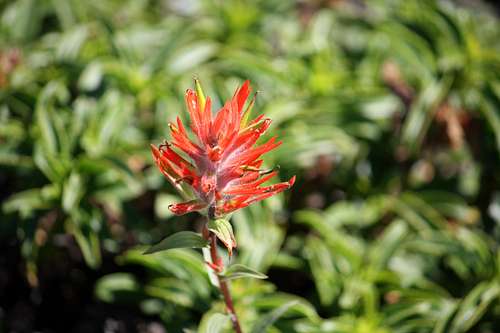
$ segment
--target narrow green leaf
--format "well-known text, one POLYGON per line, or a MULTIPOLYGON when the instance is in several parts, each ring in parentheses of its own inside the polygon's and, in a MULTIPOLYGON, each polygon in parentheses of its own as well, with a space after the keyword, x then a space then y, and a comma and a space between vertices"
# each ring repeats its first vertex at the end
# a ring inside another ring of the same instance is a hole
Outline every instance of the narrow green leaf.
POLYGON ((457 333, 467 332, 479 321, 486 312, 488 308, 493 302, 499 298, 500 294, 500 286, 495 280, 491 282, 483 282, 479 284, 473 289, 469 293, 462 301, 455 317, 451 325, 450 332, 457 333))
POLYGON ((140 292, 140 285, 132 274, 126 273, 114 273, 102 277, 96 282, 95 289, 95 294, 98 299, 107 303, 111 303, 119 301, 123 302, 128 299, 130 300, 137 301, 140 297, 139 290, 140 292))
POLYGON ((284 304, 278 308, 277 308, 266 315, 253 327, 251 333, 265 333, 268 327, 269 327, 277 320, 286 313, 288 309, 299 303, 297 299, 284 304))
POLYGON ((85 261, 88 266, 94 269, 98 268, 101 264, 101 249, 98 235, 96 231, 92 229, 90 225, 90 221, 78 221, 78 217, 74 217, 72 218, 68 218, 65 223, 66 232, 70 233, 74 236, 76 241, 79 246, 81 252, 85 261))
POLYGON ((56 52, 56 56, 61 60, 72 60, 76 59, 79 53, 89 34, 88 30, 86 26, 77 26, 72 29, 67 31, 61 35, 56 52))
POLYGON ((425 136, 429 128, 438 106, 449 91, 452 81, 452 77, 446 76, 440 81, 434 81, 429 83, 411 107, 409 113, 403 126, 402 139, 403 143, 409 148, 411 152, 418 152, 425 136))
POLYGON ((325 306, 330 306, 341 291, 342 282, 334 265, 333 253, 327 245, 326 243, 316 236, 310 235, 307 239, 304 249, 314 281, 321 304, 325 306))
POLYGON ((43 188, 35 188, 15 193, 2 203, 2 210, 6 213, 18 212, 23 219, 32 215, 35 210, 40 209, 46 209, 50 207, 52 201, 56 199, 59 195, 58 187, 48 185, 43 188))
POLYGON ((41 143, 46 150, 51 154, 55 154, 58 148, 57 145, 57 140, 54 127, 53 127, 51 115, 51 111, 47 105, 48 104, 40 101, 37 105, 35 113, 36 121, 40 132, 39 137, 41 143))
POLYGON ((210 41, 201 41, 203 42, 192 43, 187 47, 180 47, 175 50, 170 59, 168 66, 168 70, 175 74, 180 73, 187 72, 193 69, 202 64, 212 57, 213 55, 217 53, 219 46, 218 44, 210 41))
POLYGON ((188 231, 181 231, 170 236, 164 239, 157 244, 149 248, 144 254, 151 254, 156 252, 168 250, 178 248, 202 248, 208 245, 208 242, 199 234, 194 232, 188 231))
POLYGON ((224 244, 228 250, 230 255, 232 254, 232 249, 236 247, 236 241, 234 236, 232 227, 229 221, 225 219, 219 219, 215 220, 210 220, 208 223, 208 229, 216 235, 224 244))
POLYGON ((435 325, 433 330, 432 333, 445 333, 448 328, 449 323, 453 317, 456 311, 458 306, 458 302, 452 301, 443 301, 442 310, 440 311, 440 315, 438 320, 435 325))
POLYGON ((52 0, 54 10, 59 22, 64 30, 68 30, 72 28, 77 23, 75 15, 71 1, 59 0, 52 0))
POLYGON ((380 270, 386 267, 392 257, 399 247, 403 242, 408 232, 408 226, 404 221, 400 220, 395 220, 385 229, 383 233, 379 239, 372 248, 370 252, 370 255, 372 259, 371 261, 373 265, 376 269, 380 270))
POLYGON ((83 195, 84 190, 84 186, 81 175, 73 171, 65 183, 63 188, 62 203, 63 209, 67 212, 71 212, 78 204, 80 200, 83 195))
POLYGON ((251 268, 241 264, 235 264, 228 267, 228 268, 222 275, 223 279, 228 280, 230 280, 240 278, 244 278, 248 277, 249 278, 266 279, 267 277, 266 275, 251 268))
POLYGON ((2 12, 3 29, 7 29, 15 40, 28 41, 39 33, 40 26, 44 15, 39 11, 35 9, 39 8, 39 3, 35 0, 25 0, 23 1, 17 1, 8 3, 4 2, 7 8, 3 14, 2 12))

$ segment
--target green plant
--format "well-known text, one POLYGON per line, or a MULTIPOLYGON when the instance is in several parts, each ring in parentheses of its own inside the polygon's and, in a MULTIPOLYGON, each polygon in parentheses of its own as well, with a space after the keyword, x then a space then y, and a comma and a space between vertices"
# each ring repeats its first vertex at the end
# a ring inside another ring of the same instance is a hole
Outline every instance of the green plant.
POLYGON ((204 79, 214 108, 220 108, 246 77, 260 90, 254 107, 273 119, 273 130, 283 141, 283 146, 267 154, 267 167, 279 164, 282 180, 298 175, 294 190, 236 212, 232 218, 238 253, 225 264, 246 266, 269 277, 265 280, 237 279, 231 282, 235 307, 244 328, 261 327, 270 318, 278 318, 264 330, 274 332, 497 332, 499 311, 498 282, 500 125, 499 116, 499 26, 494 3, 420 0, 330 1, 184 1, 182 6, 173 1, 47 1, 17 0, 0 2, 0 236, 0 315, 0 329, 22 331, 15 323, 29 325, 26 331, 78 331, 76 322, 83 320, 99 332, 110 317, 133 331, 145 330, 131 320, 156 321, 171 331, 229 331, 228 318, 219 316, 224 307, 204 268, 204 259, 191 250, 177 250, 145 256, 139 244, 157 244, 164 236, 183 231, 201 231, 205 221, 191 215, 174 218, 167 205, 183 200, 167 186, 154 166, 146 144, 160 141, 183 107, 182 96, 194 73, 204 79), (87 296, 97 278, 96 299, 87 296), (98 318, 85 318, 89 312, 103 314, 98 318), (67 269, 54 268, 61 261, 67 269), (126 316, 118 312, 126 306, 126 316))

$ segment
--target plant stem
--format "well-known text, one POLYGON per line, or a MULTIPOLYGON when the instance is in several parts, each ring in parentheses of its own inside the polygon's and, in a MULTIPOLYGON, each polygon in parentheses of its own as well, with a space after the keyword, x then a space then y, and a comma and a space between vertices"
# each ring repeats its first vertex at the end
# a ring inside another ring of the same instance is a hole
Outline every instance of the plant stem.
MULTIPOLYGON (((232 299, 227 282, 220 276, 219 272, 215 272, 217 276, 218 281, 220 290, 223 295, 227 310, 229 313, 232 323, 234 329, 236 333, 242 333, 242 331, 234 308, 232 299)), ((220 270, 224 267, 221 259, 218 254, 217 249, 217 239, 216 234, 210 233, 210 251, 212 263, 216 265, 220 265, 220 270)))

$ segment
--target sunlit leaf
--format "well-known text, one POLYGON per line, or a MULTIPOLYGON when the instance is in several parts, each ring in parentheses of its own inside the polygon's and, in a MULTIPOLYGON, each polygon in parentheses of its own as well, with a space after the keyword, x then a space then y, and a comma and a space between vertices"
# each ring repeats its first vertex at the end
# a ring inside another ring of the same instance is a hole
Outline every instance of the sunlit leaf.
POLYGON ((208 230, 209 230, 215 234, 219 240, 221 240, 228 250, 231 255, 232 249, 236 246, 236 242, 231 224, 228 219, 220 219, 210 220, 207 225, 208 230))
POLYGON ((158 252, 172 249, 183 248, 202 248, 208 245, 208 241, 199 234, 194 232, 188 231, 182 231, 167 237, 160 242, 158 244, 154 245, 144 252, 144 254, 150 254, 158 252))
POLYGON ((224 271, 222 275, 223 279, 228 280, 236 279, 241 278, 247 278, 266 279, 267 277, 266 275, 251 268, 241 264, 235 264, 230 266, 224 271))

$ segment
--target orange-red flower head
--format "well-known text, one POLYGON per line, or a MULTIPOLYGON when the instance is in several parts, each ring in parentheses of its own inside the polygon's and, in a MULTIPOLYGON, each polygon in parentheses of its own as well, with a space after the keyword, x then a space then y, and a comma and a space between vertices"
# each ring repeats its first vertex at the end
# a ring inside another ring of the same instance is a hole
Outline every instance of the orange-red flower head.
POLYGON ((165 176, 181 193, 192 192, 192 200, 182 203, 174 204, 169 207, 172 212, 179 215, 194 211, 206 211, 210 217, 219 217, 281 192, 291 187, 295 180, 294 176, 287 182, 266 186, 261 185, 277 174, 276 170, 262 170, 262 155, 280 145, 274 137, 262 145, 255 145, 260 136, 270 127, 271 120, 261 115, 247 123, 248 116, 254 103, 255 97, 244 107, 250 93, 249 81, 246 81, 235 93, 233 97, 212 117, 210 97, 205 98, 198 81, 196 92, 190 89, 186 91, 185 98, 191 120, 191 130, 196 135, 196 140, 191 140, 181 120, 178 116, 175 124, 169 124, 172 137, 171 143, 164 143, 158 147, 151 145, 153 156, 160 170, 165 176))

